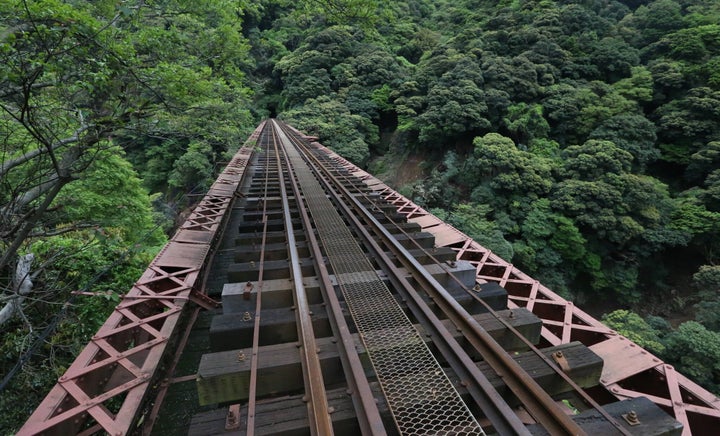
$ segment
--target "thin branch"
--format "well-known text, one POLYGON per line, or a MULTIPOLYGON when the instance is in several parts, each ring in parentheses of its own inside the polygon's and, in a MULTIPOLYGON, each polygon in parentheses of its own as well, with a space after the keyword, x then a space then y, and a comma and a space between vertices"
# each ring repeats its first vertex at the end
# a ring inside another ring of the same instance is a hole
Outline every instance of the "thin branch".
POLYGON ((2 162, 0 165, 0 177, 3 177, 10 170, 40 155, 48 152, 48 150, 53 151, 63 146, 77 142, 80 138, 80 134, 91 128, 87 125, 81 125, 81 127, 76 130, 73 136, 57 141, 52 144, 47 148, 39 148, 26 153, 16 158, 6 162, 2 162))
POLYGON ((75 231, 83 229, 99 227, 96 223, 78 223, 71 226, 51 231, 36 233, 32 233, 28 236, 33 238, 38 237, 47 237, 56 236, 75 231))
POLYGON ((15 236, 15 238, 12 242, 2 254, 0 258, 0 270, 4 269, 15 256, 17 251, 30 233, 44 212, 50 205, 62 188, 71 179, 63 178, 59 178, 54 186, 46 196, 44 200, 29 218, 23 224, 15 236))
MULTIPOLYGON (((23 88, 19 87, 13 87, 10 89, 5 91, 4 93, 0 94, 0 98, 3 99, 8 98, 12 96, 23 92, 23 88)), ((57 83, 49 82, 44 82, 42 83, 35 83, 31 85, 31 89, 35 90, 42 89, 55 86, 57 83)))

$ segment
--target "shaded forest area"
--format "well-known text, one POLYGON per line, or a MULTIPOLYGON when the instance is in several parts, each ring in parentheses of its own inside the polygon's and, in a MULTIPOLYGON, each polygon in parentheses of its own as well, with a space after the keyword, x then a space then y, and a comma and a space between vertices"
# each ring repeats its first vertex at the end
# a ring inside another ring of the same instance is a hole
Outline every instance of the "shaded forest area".
POLYGON ((211 183, 217 170, 263 117, 279 116, 395 186, 402 193, 454 225, 552 289, 584 307, 607 308, 606 323, 652 351, 716 394, 720 389, 720 163, 720 4, 715 0, 454 1, 314 0, 301 1, 175 0, 118 1, 0 0, 0 284, 0 377, 0 429, 10 433, 22 423, 162 245, 178 216, 211 183), (95 296, 72 294, 80 289, 95 292, 95 296))

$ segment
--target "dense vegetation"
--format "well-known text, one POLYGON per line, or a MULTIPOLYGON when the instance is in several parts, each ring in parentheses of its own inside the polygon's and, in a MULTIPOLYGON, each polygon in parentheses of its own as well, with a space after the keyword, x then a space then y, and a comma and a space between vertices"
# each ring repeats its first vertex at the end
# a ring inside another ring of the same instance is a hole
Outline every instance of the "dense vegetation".
POLYGON ((247 33, 254 48, 262 41, 281 41, 263 53, 274 62, 264 89, 281 90, 268 104, 292 123, 315 134, 343 154, 394 184, 400 191, 566 297, 588 306, 634 310, 609 313, 605 320, 615 328, 634 337, 714 391, 720 391, 720 346, 720 283, 718 261, 720 213, 720 3, 700 0, 614 1, 515 1, 315 2, 300 10, 266 1, 261 19, 249 20, 247 33), (358 12, 347 16, 330 13, 340 4, 358 12), (375 14, 363 12, 372 5, 375 14))
POLYGON ((261 118, 276 115, 309 132, 346 157, 393 183, 398 189, 567 298, 608 308, 606 321, 715 391, 720 393, 720 240, 720 3, 714 0, 506 0, 502 1, 266 0, 27 1, 0 0, 0 252, 1 307, 12 307, 12 317, 0 323, 0 375, 15 374, 0 396, 0 428, 16 429, 40 398, 27 398, 28 392, 45 392, 160 246, 175 214, 212 180, 216 164, 226 158, 261 118), (32 293, 20 297, 15 264, 31 253, 32 293), (80 288, 100 293, 93 297, 71 295, 80 288), (681 316, 689 322, 668 324, 664 318, 681 316))
POLYGON ((187 205, 185 193, 201 193, 212 179, 216 161, 226 161, 226 153, 244 140, 256 123, 249 109, 251 90, 245 84, 243 69, 252 64, 241 30, 238 5, 231 1, 152 1, 142 2, 41 0, 33 1, 0 0, 0 150, 2 162, 0 188, 0 331, 0 374, 2 381, 0 399, 0 428, 9 433, 25 420, 112 310, 121 295, 128 291, 166 239, 164 231, 171 229, 174 213, 187 205), (29 269, 17 272, 18 259, 30 260, 29 269), (96 296, 74 295, 72 291, 92 291, 96 296))

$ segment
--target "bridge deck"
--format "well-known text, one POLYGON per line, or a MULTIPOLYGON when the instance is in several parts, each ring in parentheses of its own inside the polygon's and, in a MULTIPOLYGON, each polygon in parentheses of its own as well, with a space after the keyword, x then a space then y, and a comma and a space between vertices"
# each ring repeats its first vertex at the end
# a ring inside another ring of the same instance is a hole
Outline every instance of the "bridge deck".
POLYGON ((135 432, 208 434, 232 431, 248 434, 325 434, 346 432, 372 434, 480 434, 484 433, 564 434, 704 434, 720 423, 719 400, 506 262, 315 141, 280 123, 270 122, 259 126, 189 218, 25 425, 19 434, 89 434, 103 430, 112 434, 135 432), (578 410, 573 415, 564 404, 569 402, 578 410))

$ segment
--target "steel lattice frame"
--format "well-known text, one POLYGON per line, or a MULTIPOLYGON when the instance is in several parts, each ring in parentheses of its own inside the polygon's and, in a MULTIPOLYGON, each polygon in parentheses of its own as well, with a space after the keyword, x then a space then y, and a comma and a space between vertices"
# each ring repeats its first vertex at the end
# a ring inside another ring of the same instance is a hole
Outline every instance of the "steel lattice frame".
MULTIPOLYGON (((646 350, 614 331, 501 258, 397 192, 381 181, 317 142, 312 142, 313 146, 324 151, 337 163, 361 179, 382 198, 396 207, 398 212, 410 221, 420 224, 422 230, 434 234, 438 247, 450 247, 457 252, 457 259, 468 260, 476 267, 479 282, 496 282, 508 291, 508 308, 525 307, 543 320, 542 337, 550 346, 580 341, 605 360, 600 384, 619 400, 645 396, 674 416, 684 427, 683 436, 706 434, 713 434, 720 425, 720 399, 684 376, 646 350)), ((312 141, 314 137, 304 136, 312 141)))
POLYGON ((114 311, 20 430, 18 435, 47 434, 92 434, 103 430, 111 435, 123 435, 129 432, 156 377, 158 368, 170 340, 174 335, 184 306, 192 294, 213 243, 217 238, 224 218, 231 205, 258 137, 264 126, 262 122, 233 158, 186 221, 156 257, 134 286, 123 298, 114 311))

